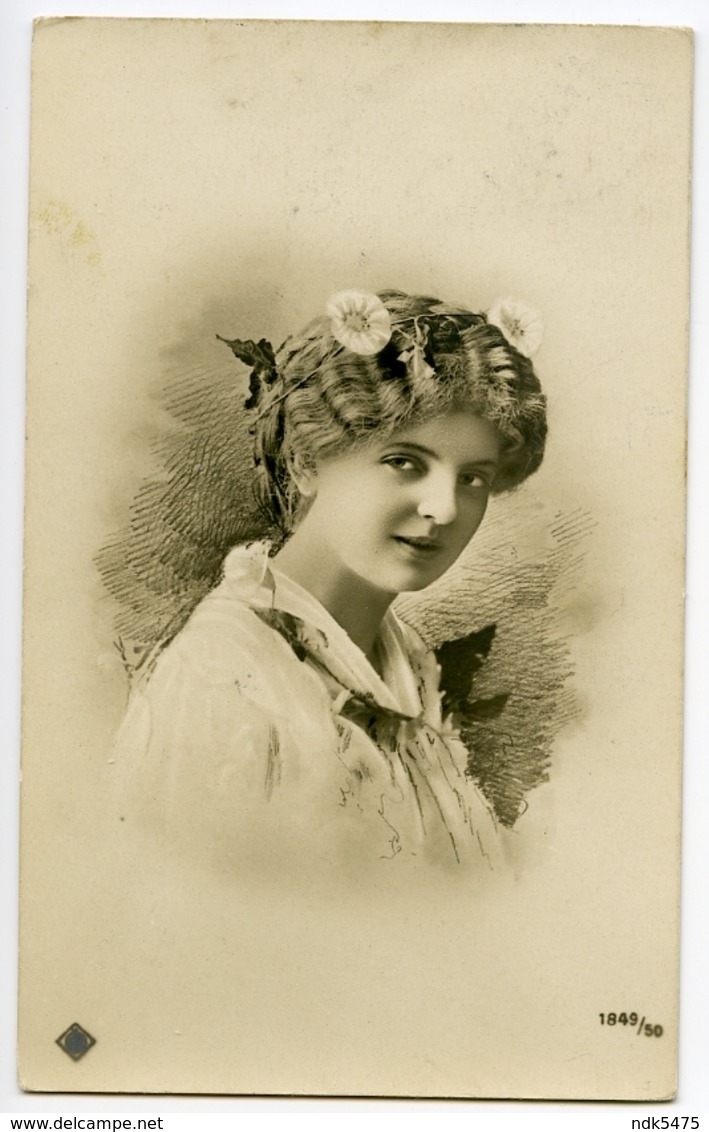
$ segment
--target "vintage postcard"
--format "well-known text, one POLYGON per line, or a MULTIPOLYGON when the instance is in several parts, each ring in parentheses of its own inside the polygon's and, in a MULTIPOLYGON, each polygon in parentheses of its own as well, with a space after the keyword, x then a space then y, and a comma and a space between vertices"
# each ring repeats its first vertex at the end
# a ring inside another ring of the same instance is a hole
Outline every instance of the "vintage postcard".
POLYGON ((692 34, 682 28, 73 18, 36 22, 32 97, 19 1078, 27 1091, 662 1100, 676 1093, 686 404, 692 34))

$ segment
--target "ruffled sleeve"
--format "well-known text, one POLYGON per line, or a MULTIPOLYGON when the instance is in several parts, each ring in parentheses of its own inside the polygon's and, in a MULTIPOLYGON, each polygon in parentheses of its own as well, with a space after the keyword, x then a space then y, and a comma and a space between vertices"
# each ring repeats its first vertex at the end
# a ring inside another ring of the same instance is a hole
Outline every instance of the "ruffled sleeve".
POLYGON ((312 671, 296 659, 284 640, 264 626, 248 608, 215 595, 201 606, 186 627, 159 658, 150 679, 134 690, 117 742, 126 820, 188 850, 189 854, 226 865, 252 866, 262 873, 313 849, 313 813, 320 813, 325 827, 338 802, 318 768, 324 761, 321 753, 338 745, 328 694, 312 671))

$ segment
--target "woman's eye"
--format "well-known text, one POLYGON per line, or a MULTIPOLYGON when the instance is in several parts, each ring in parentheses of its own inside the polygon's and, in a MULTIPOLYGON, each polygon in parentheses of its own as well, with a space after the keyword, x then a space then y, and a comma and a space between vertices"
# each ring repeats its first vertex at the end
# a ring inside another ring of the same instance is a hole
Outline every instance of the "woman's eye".
POLYGON ((405 471, 410 471, 415 470, 416 465, 411 457, 400 455, 401 456, 394 455, 385 458, 384 463, 396 470, 405 471))
POLYGON ((490 481, 488 477, 480 473, 471 471, 464 473, 461 477, 461 482, 466 486, 477 488, 490 488, 490 481))

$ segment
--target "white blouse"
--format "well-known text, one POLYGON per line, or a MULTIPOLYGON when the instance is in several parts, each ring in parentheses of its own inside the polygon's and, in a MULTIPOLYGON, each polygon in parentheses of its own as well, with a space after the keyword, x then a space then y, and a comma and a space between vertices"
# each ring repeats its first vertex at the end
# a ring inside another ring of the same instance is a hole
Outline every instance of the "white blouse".
POLYGON ((286 869, 386 869, 406 860, 459 868, 467 865, 488 870, 499 857, 499 833, 491 809, 465 772, 468 752, 442 714, 438 664, 419 636, 390 609, 382 622, 379 643, 382 677, 320 603, 271 564, 265 542, 232 551, 226 559, 223 580, 197 607, 182 630, 135 683, 117 742, 124 788, 123 817, 223 869, 281 873, 286 869))

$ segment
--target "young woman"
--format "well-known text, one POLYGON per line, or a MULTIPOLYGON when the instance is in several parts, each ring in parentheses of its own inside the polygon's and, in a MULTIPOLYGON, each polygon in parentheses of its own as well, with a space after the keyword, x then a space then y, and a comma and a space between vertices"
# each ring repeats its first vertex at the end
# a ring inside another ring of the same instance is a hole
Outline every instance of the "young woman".
POLYGON ((437 659, 391 607, 398 593, 423 589, 455 562, 482 522, 490 494, 515 488, 541 464, 546 433, 545 402, 530 360, 542 332, 535 314, 513 302, 500 303, 485 315, 423 297, 387 290, 375 296, 348 291, 332 297, 326 312, 274 353, 267 342, 228 341, 234 353, 252 366, 248 406, 253 411, 257 487, 276 539, 234 549, 226 559, 222 581, 197 607, 183 629, 156 657, 132 695, 119 743, 130 786, 125 819, 149 827, 223 869, 290 875, 293 869, 396 869, 405 861, 488 869, 498 857, 499 837, 492 811, 468 774, 469 755, 450 720, 442 718, 437 659))

